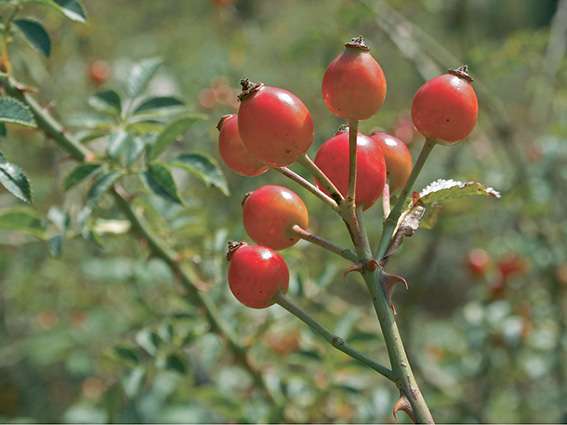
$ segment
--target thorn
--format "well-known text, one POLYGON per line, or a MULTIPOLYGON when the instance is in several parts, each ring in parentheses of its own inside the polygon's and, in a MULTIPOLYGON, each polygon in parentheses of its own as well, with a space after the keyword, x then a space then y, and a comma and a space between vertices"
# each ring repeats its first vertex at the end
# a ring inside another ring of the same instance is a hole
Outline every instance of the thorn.
POLYGON ((385 292, 387 300, 389 304, 393 311, 394 315, 397 315, 397 311, 395 306, 392 300, 393 291, 396 285, 401 284, 408 290, 408 284, 405 278, 401 276, 393 274, 388 273, 382 270, 382 281, 383 289, 385 292))
POLYGON ((414 414, 413 409, 409 401, 405 395, 400 394, 400 398, 396 402, 393 407, 392 412, 393 417, 397 420, 397 412, 402 411, 407 414, 410 419, 411 419, 413 423, 417 422, 414 414))
POLYGON ((367 270, 371 272, 375 271, 377 268, 381 268, 381 263, 374 259, 371 259, 364 263, 359 263, 355 264, 350 267, 343 273, 343 277, 346 277, 349 273, 354 272, 362 272, 365 270, 367 270))

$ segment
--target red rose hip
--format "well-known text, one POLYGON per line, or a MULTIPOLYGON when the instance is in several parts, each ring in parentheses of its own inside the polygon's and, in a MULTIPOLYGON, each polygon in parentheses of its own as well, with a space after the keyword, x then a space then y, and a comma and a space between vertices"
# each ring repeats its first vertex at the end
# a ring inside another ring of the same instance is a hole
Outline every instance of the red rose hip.
POLYGON ((370 53, 362 37, 357 37, 345 44, 345 50, 330 63, 323 77, 322 88, 323 99, 330 112, 339 117, 349 120, 364 120, 369 118, 377 112, 383 104, 386 96, 387 84, 382 68, 370 53))
POLYGON ((390 134, 383 132, 373 132, 370 137, 381 146, 386 163, 387 174, 391 192, 395 191, 404 187, 412 171, 413 166, 411 154, 405 143, 390 134))
POLYGON ((478 102, 471 78, 468 74, 468 69, 466 65, 457 69, 432 79, 423 84, 414 97, 412 107, 412 118, 415 126, 420 133, 427 138, 436 140, 442 143, 451 144, 461 140, 468 136, 476 126, 478 111, 478 102))
POLYGON ((219 130, 219 150, 221 157, 225 163, 230 169, 239 174, 245 176, 257 176, 262 174, 268 170, 267 166, 253 157, 248 151, 240 138, 238 126, 238 118, 236 114, 232 114, 222 117, 217 126, 219 130))
POLYGON ((294 192, 284 187, 275 185, 267 185, 258 189, 246 197, 243 203, 243 219, 245 228, 248 234, 256 243, 278 250, 287 248, 295 244, 300 238, 291 230, 295 224, 305 229, 308 227, 308 210, 300 197, 294 192))
MULTIPOLYGON (((369 208, 382 194, 386 178, 386 165, 383 152, 379 145, 367 136, 357 133, 357 165, 356 202, 365 209, 369 208)), ((349 139, 348 132, 343 131, 326 141, 319 149, 315 158, 315 164, 327 175, 343 196, 347 196, 349 175, 349 139)), ((324 191, 326 190, 317 182, 320 189, 324 191)))
POLYGON ((489 254, 483 249, 472 249, 468 254, 466 260, 466 264, 469 270, 473 277, 478 278, 482 278, 486 273, 491 261, 489 254))
POLYGON ((308 150, 313 141, 314 134, 313 123, 310 112, 302 101, 292 93, 280 88, 266 86, 260 83, 253 83, 247 80, 242 80, 243 92, 238 96, 241 101, 238 114, 238 123, 240 135, 245 146, 253 156, 271 166, 276 167, 286 166, 294 162, 308 150))
POLYGON ((266 247, 241 243, 229 245, 228 261, 229 259, 228 280, 230 289, 234 296, 243 304, 249 307, 258 309, 268 307, 275 303, 274 298, 279 292, 287 292, 289 280, 289 270, 283 257, 276 252, 266 247))

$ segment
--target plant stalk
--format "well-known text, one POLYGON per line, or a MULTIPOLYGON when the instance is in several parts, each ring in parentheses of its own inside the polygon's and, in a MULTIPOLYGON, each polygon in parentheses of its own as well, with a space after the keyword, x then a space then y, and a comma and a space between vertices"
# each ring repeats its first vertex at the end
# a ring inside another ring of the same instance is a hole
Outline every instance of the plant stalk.
POLYGON ((275 301, 282 307, 293 315, 297 317, 310 327, 313 331, 323 337, 327 342, 340 351, 357 360, 374 370, 388 379, 392 381, 395 380, 391 370, 375 362, 348 345, 343 339, 333 334, 326 329, 308 314, 282 294, 280 293, 275 297, 275 301))
POLYGON ((311 243, 319 246, 351 262, 358 262, 358 257, 350 249, 342 248, 329 241, 326 240, 314 234, 298 225, 294 225, 292 228, 293 232, 302 239, 311 243))

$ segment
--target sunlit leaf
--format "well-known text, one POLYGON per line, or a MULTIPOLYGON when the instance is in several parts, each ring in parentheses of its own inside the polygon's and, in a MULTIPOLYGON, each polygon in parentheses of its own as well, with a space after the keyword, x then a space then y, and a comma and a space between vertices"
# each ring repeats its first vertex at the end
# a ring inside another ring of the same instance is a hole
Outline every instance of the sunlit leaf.
POLYGON ((35 127, 36 124, 32 113, 26 105, 11 97, 1 96, 0 99, 0 122, 17 124, 29 127, 35 127))
POLYGON ((0 184, 8 191, 21 200, 28 203, 32 203, 32 197, 30 184, 22 169, 20 167, 5 160, 2 154, 0 154, 0 184))
POLYGON ((79 0, 27 0, 27 2, 32 3, 38 3, 49 6, 57 10, 62 13, 68 18, 74 21, 81 22, 85 22, 87 18, 85 10, 82 4, 79 0))
POLYGON ((128 95, 133 98, 139 96, 147 87, 149 83, 154 76, 163 61, 158 58, 151 58, 142 61, 134 65, 128 79, 127 90, 128 95))

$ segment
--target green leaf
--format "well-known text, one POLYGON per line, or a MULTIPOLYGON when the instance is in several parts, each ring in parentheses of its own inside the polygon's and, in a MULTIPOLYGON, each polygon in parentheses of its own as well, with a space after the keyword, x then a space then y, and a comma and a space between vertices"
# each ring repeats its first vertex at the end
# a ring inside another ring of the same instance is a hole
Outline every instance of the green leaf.
POLYGON ((112 158, 117 158, 130 141, 131 137, 127 132, 122 129, 120 129, 109 136, 108 143, 107 151, 108 155, 112 158))
POLYGON ((145 112, 152 111, 156 109, 169 108, 182 107, 186 104, 181 100, 175 97, 169 96, 159 96, 157 97, 151 97, 146 99, 139 104, 134 110, 134 114, 137 114, 145 112))
POLYGON ((140 366, 133 369, 122 381, 124 391, 129 398, 134 398, 138 393, 143 383, 146 372, 144 368, 140 366))
POLYGON ((30 45, 45 56, 49 58, 51 51, 51 41, 48 33, 39 21, 28 19, 18 19, 13 22, 23 34, 30 45))
POLYGON ((204 115, 198 114, 187 116, 172 122, 165 127, 158 137, 156 141, 151 148, 149 158, 154 159, 158 157, 162 153, 174 142, 181 136, 196 122, 203 119, 204 115))
POLYGON ((194 153, 190 154, 185 154, 178 157, 170 164, 173 166, 187 170, 202 180, 208 185, 218 188, 223 194, 228 195, 229 193, 227 182, 225 177, 215 160, 203 154, 194 153))
POLYGON ((153 163, 149 165, 147 172, 146 170, 143 175, 145 181, 149 188, 157 195, 171 202, 182 204, 177 192, 177 187, 170 171, 163 165, 157 163, 153 163))
POLYGON ((140 360, 139 356, 136 350, 132 348, 124 346, 119 346, 114 348, 114 353, 120 358, 129 362, 137 364, 140 360))
POLYGON ((167 356, 165 362, 165 368, 176 372, 183 375, 187 372, 187 367, 183 359, 179 355, 171 353, 167 356))
POLYGON ((4 123, 0 123, 0 137, 3 138, 7 136, 7 131, 6 127, 4 123))
POLYGON ((87 164, 81 164, 74 168, 69 175, 65 178, 64 183, 64 190, 66 191, 77 185, 90 176, 101 167, 101 164, 93 163, 89 163, 87 164))
POLYGON ((500 198, 500 193, 491 188, 484 185, 478 182, 470 181, 466 182, 451 180, 440 179, 431 183, 419 193, 419 204, 426 207, 430 205, 437 204, 448 201, 470 196, 480 196, 500 198))
POLYGON ((17 124, 29 127, 35 127, 36 124, 32 113, 26 105, 15 99, 10 97, 2 96, 0 99, 0 122, 11 123, 17 124))
POLYGON ((22 169, 17 165, 7 162, 0 153, 0 184, 7 190, 22 201, 29 203, 32 201, 31 188, 29 182, 22 169))
POLYGON ((160 338, 157 333, 148 329, 143 329, 136 334, 136 341, 138 345, 139 345, 152 356, 156 355, 159 345, 160 347, 161 342, 160 338))
POLYGON ((28 2, 32 2, 41 4, 49 6, 57 10, 62 13, 68 18, 74 21, 80 22, 84 23, 87 19, 86 14, 84 8, 79 0, 28 0, 28 2))
POLYGON ((116 91, 112 90, 105 90, 96 93, 88 99, 88 102, 91 107, 98 111, 114 115, 119 115, 121 112, 122 106, 120 95, 116 91))
POLYGON ((25 208, 13 208, 0 210, 0 230, 7 231, 15 231, 29 234, 41 239, 45 237, 46 228, 43 220, 37 212, 31 208, 23 207, 25 208))
POLYGON ((95 181, 91 187, 87 195, 87 207, 92 209, 96 206, 101 196, 110 189, 115 182, 121 177, 121 172, 110 172, 99 176, 95 181))
POLYGON ((130 74, 127 86, 127 92, 129 96, 133 98, 139 96, 144 91, 162 63, 161 59, 157 58, 150 58, 135 64, 130 74))

